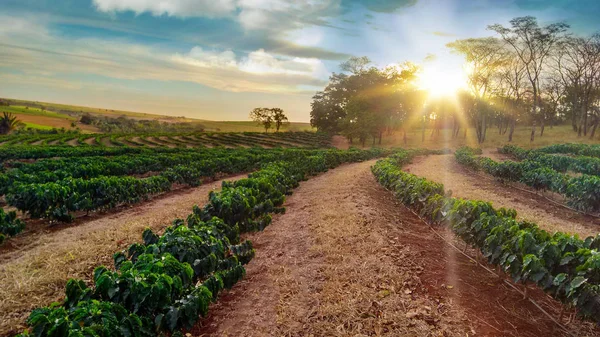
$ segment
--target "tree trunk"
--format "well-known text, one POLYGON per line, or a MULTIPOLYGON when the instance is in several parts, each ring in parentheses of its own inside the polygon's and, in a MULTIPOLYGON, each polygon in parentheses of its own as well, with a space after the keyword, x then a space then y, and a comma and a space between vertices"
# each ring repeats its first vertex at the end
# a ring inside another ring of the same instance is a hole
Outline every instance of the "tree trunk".
POLYGON ((593 139, 598 125, 598 118, 596 118, 593 124, 590 134, 590 139, 593 139))
POLYGON ((383 132, 381 130, 379 133, 379 139, 378 144, 381 145, 382 143, 382 136, 383 132))
POLYGON ((403 142, 405 146, 407 143, 407 133, 405 128, 403 128, 403 142))
POLYGON ((580 115, 580 117, 578 129, 578 137, 581 137, 584 130, 584 126, 585 120, 584 116, 585 114, 585 108, 584 104, 581 104, 580 115))
POLYGON ((572 121, 572 127, 574 132, 578 132, 577 119, 577 114, 575 113, 577 110, 577 108, 574 108, 572 112, 572 118, 571 123, 572 121))
POLYGON ((530 142, 533 142, 535 137, 535 129, 536 125, 535 124, 535 120, 532 124, 532 126, 530 138, 530 142))
POLYGON ((586 108, 584 112, 584 128, 583 133, 584 131, 584 136, 587 136, 588 122, 588 112, 587 105, 586 103, 586 108))
POLYGON ((482 116, 482 134, 481 138, 480 143, 482 143, 485 141, 487 128, 486 113, 483 113, 482 116))
POLYGON ((545 126, 545 122, 543 117, 541 121, 540 132, 540 137, 542 137, 544 132, 545 126))
POLYGON ((512 142, 513 138, 513 135, 515 127, 516 122, 515 118, 511 118, 510 127, 510 129, 508 137, 508 142, 512 142))

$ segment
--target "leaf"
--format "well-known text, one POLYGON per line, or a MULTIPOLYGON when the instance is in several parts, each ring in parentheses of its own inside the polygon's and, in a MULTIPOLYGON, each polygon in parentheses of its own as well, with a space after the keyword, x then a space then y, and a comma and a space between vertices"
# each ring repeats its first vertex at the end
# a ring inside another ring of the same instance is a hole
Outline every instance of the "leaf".
POLYGON ((578 276, 574 278, 573 279, 570 284, 570 287, 571 291, 578 288, 583 284, 587 282, 588 279, 583 277, 584 276, 578 276))
POLYGON ((560 286, 567 278, 567 274, 563 273, 559 273, 553 280, 553 285, 558 286, 560 286))

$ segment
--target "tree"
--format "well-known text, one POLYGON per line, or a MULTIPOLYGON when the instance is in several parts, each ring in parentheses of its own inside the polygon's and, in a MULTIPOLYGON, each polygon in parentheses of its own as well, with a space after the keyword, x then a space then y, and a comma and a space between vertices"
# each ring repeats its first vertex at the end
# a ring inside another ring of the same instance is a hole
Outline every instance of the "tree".
MULTIPOLYGON (((532 92, 532 102, 530 111, 532 118, 532 124, 531 141, 533 141, 535 136, 535 125, 536 117, 539 118, 542 104, 541 99, 541 89, 542 73, 545 67, 545 61, 554 47, 562 40, 563 34, 569 26, 565 23, 554 23, 540 28, 535 17, 529 16, 524 17, 518 17, 510 20, 510 28, 497 24, 488 26, 489 29, 498 33, 501 37, 515 52, 517 57, 523 64, 525 68, 526 78, 529 80, 530 88, 532 92)), ((544 117, 541 120, 541 127, 544 128, 544 117)))
POLYGON ((339 124, 345 116, 345 112, 340 103, 331 95, 325 91, 319 91, 313 96, 313 100, 311 103, 311 117, 310 122, 311 126, 316 127, 318 131, 322 132, 335 133, 340 131, 341 127, 339 124))
POLYGON ((476 112, 472 117, 472 120, 475 126, 478 142, 482 144, 485 140, 488 122, 487 109, 478 107, 479 102, 490 100, 492 93, 493 79, 501 65, 506 62, 506 52, 499 40, 491 37, 486 38, 473 38, 456 41, 445 45, 456 53, 464 55, 465 59, 470 67, 467 78, 468 86, 475 99, 471 101, 475 104, 472 110, 476 112))
POLYGON ((524 106, 526 96, 525 69, 523 64, 517 57, 514 52, 507 53, 507 60, 500 68, 498 76, 499 85, 496 87, 497 91, 496 96, 506 121, 505 132, 508 128, 508 141, 512 142, 514 132, 517 120, 520 116, 524 106))
POLYGON ((271 128, 273 123, 273 119, 271 111, 271 109, 267 108, 256 108, 251 111, 250 116, 251 119, 264 127, 266 134, 270 128, 271 128))
POLYGON ((311 114, 311 125, 322 131, 345 134, 348 139, 358 137, 362 143, 370 136, 381 144, 383 135, 387 130, 389 134, 403 123, 412 108, 411 98, 404 94, 414 89, 411 85, 419 68, 409 63, 387 67, 382 69, 370 65, 370 60, 365 57, 353 57, 339 66, 345 73, 332 73, 328 86, 322 91, 317 93, 313 98, 311 114))
POLYGON ((0 118, 0 134, 7 134, 9 133, 16 128, 21 123, 17 118, 17 117, 7 112, 3 112, 3 116, 1 117, 0 118))
POLYGON ((555 69, 558 73, 564 88, 565 104, 569 106, 571 111, 571 120, 573 128, 578 134, 578 136, 587 135, 589 125, 592 125, 592 138, 599 121, 595 112, 595 108, 600 98, 600 34, 595 34, 588 38, 572 37, 564 40, 561 44, 556 53, 555 69), (591 116, 592 123, 588 123, 591 116))
POLYGON ((283 110, 279 108, 271 108, 270 110, 272 118, 275 123, 276 132, 279 132, 281 126, 287 123, 288 119, 283 110))

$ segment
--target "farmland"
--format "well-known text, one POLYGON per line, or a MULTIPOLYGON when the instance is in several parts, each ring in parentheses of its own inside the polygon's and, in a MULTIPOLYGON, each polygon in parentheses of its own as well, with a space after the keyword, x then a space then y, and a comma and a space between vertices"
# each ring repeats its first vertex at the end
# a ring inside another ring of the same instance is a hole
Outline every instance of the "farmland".
MULTIPOLYGON (((592 138, 580 139, 565 124, 546 130, 546 136, 530 143, 527 128, 516 128, 512 145, 493 135, 481 146, 469 136, 475 130, 467 129, 466 136, 454 137, 445 130, 408 129, 406 142, 402 131, 385 137, 381 147, 359 146, 338 135, 304 131, 251 132, 250 122, 226 122, 232 131, 194 131, 196 120, 170 131, 103 132, 99 129, 21 132, 0 136, 0 204, 0 335, 47 336, 72 334, 153 336, 160 335, 414 335, 576 335, 599 336, 598 227, 600 223, 600 148, 592 138)), ((65 107, 11 106, 16 115, 59 119, 77 125, 81 119, 64 112, 65 107)), ((130 113, 127 118, 162 118, 130 113)))
POLYGON ((578 140, 566 125, 555 126, 534 143, 527 140, 528 128, 516 129, 511 146, 494 134, 481 146, 469 136, 473 128, 458 138, 447 133, 448 129, 424 131, 416 127, 386 136, 380 147, 352 143, 340 136, 306 131, 262 132, 255 122, 213 122, 207 131, 208 122, 97 109, 22 102, 6 107, 23 121, 33 117, 39 131, 16 132, 0 137, 0 203, 0 335, 49 336, 76 333, 95 335, 301 335, 371 334, 386 335, 481 335, 600 335, 596 326, 600 301, 597 259, 600 206, 600 148, 593 139, 578 140), (83 114, 93 114, 94 124, 81 124, 83 114), (128 129, 106 132, 99 129, 112 125, 128 129), (129 127, 156 128, 164 131, 138 131, 129 127), (557 144, 554 139, 576 142, 557 144))
MULTIPOLYGON (((180 117, 129 111, 99 108, 44 102, 10 99, 5 99, 12 105, 0 107, 0 112, 8 112, 12 113, 29 128, 40 129, 63 128, 70 130, 74 129, 71 123, 75 122, 75 127, 79 127, 82 133, 101 133, 99 129, 92 125, 87 125, 79 122, 81 116, 88 114, 94 116, 113 118, 124 118, 136 120, 144 120, 157 121, 165 123, 194 123, 200 125, 205 131, 212 132, 260 132, 265 130, 259 125, 250 121, 218 121, 197 119, 180 116, 180 117)), ((286 131, 314 131, 309 123, 291 122, 286 127, 286 131)))
POLYGON ((427 334, 432 330, 458 336, 473 330, 480 333, 567 334, 577 329, 587 335, 599 335, 593 323, 597 314, 596 242, 598 205, 594 195, 600 151, 597 146, 581 144, 547 146, 532 150, 510 145, 492 151, 461 147, 454 150, 336 149, 330 136, 305 132, 247 133, 186 133, 6 136, 0 149, 4 170, 0 176, 5 210, 0 224, 5 242, 0 247, 0 311, 2 335, 16 334, 28 328, 45 336, 58 329, 94 329, 100 326, 139 335, 185 332, 213 335, 292 334, 309 331, 317 335, 335 334, 341 324, 347 334, 373 330, 388 335, 427 334), (489 322, 493 316, 515 328, 489 322))

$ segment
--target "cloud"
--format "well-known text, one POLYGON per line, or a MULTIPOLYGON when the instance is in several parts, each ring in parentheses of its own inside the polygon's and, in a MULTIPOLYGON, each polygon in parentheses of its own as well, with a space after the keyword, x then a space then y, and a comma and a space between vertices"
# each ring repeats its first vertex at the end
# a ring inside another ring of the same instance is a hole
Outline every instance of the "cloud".
POLYGON ((354 5, 360 5, 373 12, 388 13, 394 12, 402 8, 414 6, 417 2, 417 0, 345 0, 344 5, 348 7, 352 7, 354 5))
POLYGON ((50 76, 73 76, 77 74, 86 74, 111 78, 132 80, 147 79, 165 81, 184 81, 196 83, 221 90, 237 92, 269 92, 292 93, 303 91, 307 87, 319 87, 325 84, 328 72, 321 60, 312 58, 282 56, 264 49, 257 49, 249 53, 237 53, 229 49, 213 50, 196 46, 183 53, 179 53, 156 46, 146 45, 111 39, 91 38, 68 39, 63 36, 51 35, 43 22, 28 17, 11 19, 0 15, 0 55, 0 67, 18 70, 31 74, 50 76))
POLYGON ((137 14, 148 12, 156 16, 166 15, 185 18, 190 17, 224 17, 229 15, 237 9, 234 0, 93 0, 93 3, 97 10, 104 12, 117 12, 132 11, 137 14))
POLYGON ((279 92, 283 91, 294 92, 300 91, 303 86, 319 86, 324 84, 328 74, 327 70, 320 60, 312 58, 288 58, 276 57, 262 49, 249 53, 246 57, 236 58, 234 53, 230 51, 206 51, 197 46, 185 54, 175 54, 170 58, 175 64, 192 67, 192 73, 204 75, 202 83, 222 90, 237 91, 258 91, 262 92, 275 91, 279 92), (214 71, 218 76, 211 76, 214 71))
POLYGON ((456 35, 451 33, 448 33, 440 31, 435 31, 431 33, 434 34, 432 35, 443 37, 456 37, 456 35))
POLYGON ((301 0, 297 1, 277 0, 138 0, 93 0, 93 4, 98 11, 111 13, 132 11, 137 14, 149 13, 155 16, 160 16, 164 15, 182 18, 200 17, 215 18, 234 18, 245 30, 263 30, 276 31, 293 29, 312 24, 326 24, 325 18, 331 17, 339 8, 339 0, 301 0))

